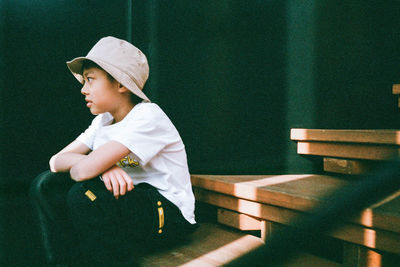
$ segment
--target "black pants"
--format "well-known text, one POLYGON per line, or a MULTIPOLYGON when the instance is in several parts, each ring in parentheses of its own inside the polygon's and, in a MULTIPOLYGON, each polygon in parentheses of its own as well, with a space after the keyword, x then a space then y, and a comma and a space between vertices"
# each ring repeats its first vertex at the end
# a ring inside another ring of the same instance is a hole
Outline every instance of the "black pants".
POLYGON ((37 214, 38 222, 41 229, 43 243, 47 258, 51 264, 84 261, 85 265, 102 266, 127 266, 135 261, 135 257, 150 249, 178 242, 195 230, 196 226, 189 223, 184 219, 179 209, 164 197, 152 186, 144 183, 135 186, 133 190, 116 200, 111 192, 106 189, 104 183, 97 178, 78 183, 71 180, 68 174, 44 172, 33 181, 31 189, 31 195, 37 214))

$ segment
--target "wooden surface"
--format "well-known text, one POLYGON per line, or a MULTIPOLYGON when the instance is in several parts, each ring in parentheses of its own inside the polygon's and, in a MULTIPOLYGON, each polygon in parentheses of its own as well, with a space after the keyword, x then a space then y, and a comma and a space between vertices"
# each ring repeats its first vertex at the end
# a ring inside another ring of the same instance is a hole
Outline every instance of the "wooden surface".
MULTIPOLYGON (((198 188, 194 188, 196 200, 216 206, 232 210, 268 221, 275 222, 286 225, 290 224, 294 220, 306 216, 306 213, 271 205, 258 203, 253 201, 246 200, 223 194, 198 188)), ((327 235, 346 241, 368 247, 372 249, 376 249, 396 254, 400 254, 400 233, 378 229, 371 229, 364 226, 349 222, 345 222, 342 226, 327 234, 327 235)))
MULTIPOLYGON (((334 192, 350 184, 352 182, 325 175, 268 175, 264 176, 256 175, 195 175, 191 175, 192 185, 196 188, 212 191, 232 196, 239 199, 245 204, 244 200, 249 200, 258 203, 271 205, 304 212, 314 208, 324 202, 334 192)), ((400 189, 399 191, 352 218, 352 222, 368 227, 375 227, 400 233, 400 189)), ((232 204, 233 208, 237 204, 232 204)))
POLYGON ((336 158, 324 157, 323 160, 323 165, 324 171, 328 172, 346 174, 363 174, 372 171, 377 165, 377 163, 372 161, 355 160, 349 159, 336 158))
POLYGON ((364 247, 349 243, 344 243, 343 252, 343 262, 342 267, 355 267, 353 266, 361 267, 398 267, 400 260, 400 255, 390 255, 386 254, 384 256, 377 252, 373 250, 364 247))
POLYGON ((217 222, 243 231, 257 230, 261 230, 261 226, 262 226, 261 220, 241 213, 234 212, 230 210, 224 209, 218 209, 217 214, 217 222))
POLYGON ((376 162, 390 160, 400 156, 400 131, 396 130, 342 130, 320 129, 291 129, 291 139, 297 142, 297 153, 303 155, 321 156, 324 160, 324 170, 328 172, 347 174, 363 174, 372 170, 378 164, 376 162))
POLYGON ((234 196, 238 198, 246 199, 262 203, 270 204, 292 209, 305 211, 314 207, 323 200, 330 194, 349 183, 348 181, 324 175, 310 175, 306 174, 302 175, 197 175, 193 174, 191 178, 193 186, 234 196))
MULTIPOLYGON (((227 263, 262 245, 261 239, 223 226, 203 223, 200 227, 193 235, 190 241, 182 245, 150 253, 140 259, 139 266, 144 267, 174 267, 178 266, 193 267, 209 267, 222 266, 227 263)), ((320 267, 339 267, 341 264, 306 253, 301 252, 293 255, 285 262, 279 265, 281 267, 302 267, 307 266, 320 267)))
POLYGON ((298 129, 294 128, 296 129, 291 129, 291 140, 296 141, 307 141, 330 142, 359 143, 368 144, 381 144, 396 145, 400 145, 400 130, 345 130, 323 129, 298 129))
POLYGON ((285 262, 277 267, 342 267, 342 264, 315 256, 311 254, 299 253, 297 254, 296 254, 290 258, 285 262))
MULTIPOLYGON (((305 216, 306 212, 327 200, 327 196, 351 182, 328 176, 318 175, 238 176, 196 175, 192 175, 192 179, 196 200, 258 218, 287 225, 300 216, 305 216)), ((380 249, 394 253, 400 253, 400 191, 384 200, 365 210, 347 221, 344 226, 330 235, 334 237, 375 249, 380 249)))
POLYGON ((220 225, 203 223, 185 244, 178 246, 157 251, 145 256, 140 259, 139 265, 145 267, 162 267, 191 266, 195 267, 202 266, 221 266, 247 253, 263 244, 262 240, 254 236, 237 231, 220 225))
POLYGON ((304 155, 312 155, 329 157, 346 158, 352 159, 375 160, 388 160, 392 158, 400 156, 400 150, 398 146, 367 145, 358 143, 342 143, 320 142, 305 142, 299 141, 297 144, 297 153, 304 155))
POLYGON ((400 232, 400 190, 394 194, 386 198, 380 202, 372 206, 371 208, 364 211, 357 217, 358 222, 370 227, 378 227, 395 232, 400 232))

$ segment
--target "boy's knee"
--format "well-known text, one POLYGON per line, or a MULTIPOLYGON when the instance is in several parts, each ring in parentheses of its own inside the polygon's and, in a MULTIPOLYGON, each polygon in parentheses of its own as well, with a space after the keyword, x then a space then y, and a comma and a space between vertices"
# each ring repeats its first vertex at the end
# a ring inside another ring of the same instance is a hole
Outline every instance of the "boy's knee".
POLYGON ((46 188, 48 187, 50 179, 55 178, 53 177, 57 174, 49 171, 45 171, 36 177, 32 182, 30 186, 30 197, 36 199, 41 196, 45 191, 46 193, 46 188))
POLYGON ((67 188, 74 183, 69 177, 69 173, 54 173, 49 171, 45 171, 36 177, 32 182, 30 186, 29 193, 31 199, 35 201, 41 201, 45 199, 49 196, 55 195, 63 191, 63 188, 67 188))

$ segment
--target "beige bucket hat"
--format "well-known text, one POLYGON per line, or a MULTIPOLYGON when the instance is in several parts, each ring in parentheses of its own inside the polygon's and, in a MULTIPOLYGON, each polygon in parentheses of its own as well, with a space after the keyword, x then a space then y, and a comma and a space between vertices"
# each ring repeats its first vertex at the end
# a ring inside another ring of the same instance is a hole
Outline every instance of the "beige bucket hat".
POLYGON ((136 95, 146 101, 151 102, 142 90, 149 76, 149 68, 146 56, 137 48, 130 43, 124 40, 109 36, 101 39, 97 42, 89 52, 86 57, 79 57, 67 62, 68 68, 81 84, 83 84, 82 67, 84 61, 89 60, 94 62, 102 68, 115 79, 136 95))

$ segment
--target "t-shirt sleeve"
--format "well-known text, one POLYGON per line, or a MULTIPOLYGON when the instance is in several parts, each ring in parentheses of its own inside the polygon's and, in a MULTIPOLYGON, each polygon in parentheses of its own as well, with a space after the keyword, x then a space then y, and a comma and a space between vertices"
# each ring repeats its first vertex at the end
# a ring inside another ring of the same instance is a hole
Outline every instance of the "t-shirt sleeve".
POLYGON ((151 109, 150 115, 148 111, 144 111, 137 114, 126 123, 123 131, 120 131, 118 135, 113 137, 113 140, 125 145, 131 152, 137 156, 143 165, 147 164, 149 161, 169 144, 177 141, 177 131, 168 118, 162 111, 151 109))
POLYGON ((101 119, 100 116, 96 116, 93 120, 90 126, 82 133, 77 137, 77 140, 83 143, 89 148, 92 150, 93 150, 93 146, 96 132, 97 130, 100 126, 101 119))

